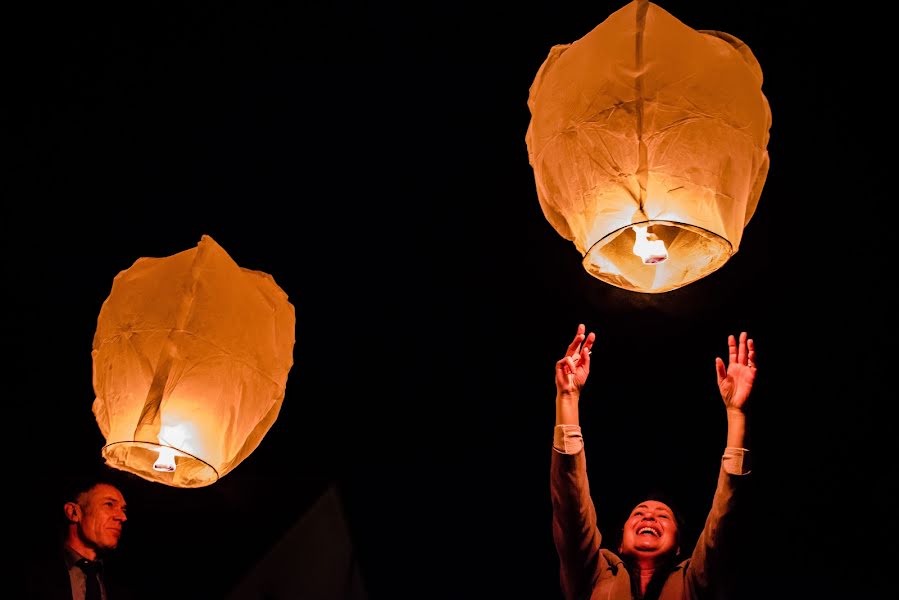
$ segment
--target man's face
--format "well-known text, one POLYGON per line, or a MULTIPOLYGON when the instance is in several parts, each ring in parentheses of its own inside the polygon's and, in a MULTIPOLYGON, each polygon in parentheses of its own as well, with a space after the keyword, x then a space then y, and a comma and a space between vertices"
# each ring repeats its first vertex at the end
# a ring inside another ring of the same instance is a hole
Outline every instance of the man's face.
POLYGON ((658 501, 648 500, 641 503, 634 508, 624 526, 620 552, 623 556, 637 558, 660 558, 678 552, 677 537, 677 525, 671 510, 667 505, 658 501))
POLYGON ((86 546, 92 547, 96 550, 105 550, 114 549, 117 545, 122 532, 123 523, 127 520, 125 499, 118 489, 108 484, 98 484, 80 496, 78 500, 79 511, 78 530, 79 536, 86 546))

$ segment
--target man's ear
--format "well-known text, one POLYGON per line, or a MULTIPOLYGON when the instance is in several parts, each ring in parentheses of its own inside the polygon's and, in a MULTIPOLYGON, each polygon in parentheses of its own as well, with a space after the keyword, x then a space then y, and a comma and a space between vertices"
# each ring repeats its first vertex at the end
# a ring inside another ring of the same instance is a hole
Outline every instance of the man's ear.
POLYGON ((69 501, 65 503, 64 507, 64 511, 67 518, 71 523, 79 522, 81 517, 81 510, 79 506, 76 502, 69 501))

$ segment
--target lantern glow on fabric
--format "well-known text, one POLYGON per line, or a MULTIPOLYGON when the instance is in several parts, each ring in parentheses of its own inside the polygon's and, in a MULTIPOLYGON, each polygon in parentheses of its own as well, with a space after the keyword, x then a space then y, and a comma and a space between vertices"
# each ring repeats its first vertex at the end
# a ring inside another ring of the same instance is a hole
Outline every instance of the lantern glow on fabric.
POLYGON ((197 247, 163 258, 141 258, 114 278, 111 293, 102 305, 93 342, 94 415, 106 442, 101 453, 108 465, 153 481, 176 487, 192 488, 210 485, 229 472, 255 450, 276 419, 283 403, 288 372, 292 366, 295 337, 295 309, 269 274, 239 267, 212 238, 203 234, 197 247))
POLYGON ((768 145, 771 113, 762 89, 762 70, 749 48, 734 36, 717 31, 693 30, 652 2, 638 0, 625 5, 575 43, 553 46, 530 87, 528 105, 532 116, 525 139, 543 214, 561 236, 574 242, 588 273, 609 284, 635 292, 658 293, 680 288, 719 269, 738 251, 744 230, 755 211, 769 170, 768 145))

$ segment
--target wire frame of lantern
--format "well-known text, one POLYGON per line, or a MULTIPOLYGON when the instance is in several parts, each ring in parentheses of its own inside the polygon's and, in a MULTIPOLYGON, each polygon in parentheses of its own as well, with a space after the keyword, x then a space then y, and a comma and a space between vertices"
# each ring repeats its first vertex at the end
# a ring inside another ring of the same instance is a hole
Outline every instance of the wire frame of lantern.
POLYGON ((239 267, 212 238, 203 234, 197 247, 163 258, 141 258, 114 278, 111 293, 102 305, 93 342, 94 417, 106 441, 101 453, 108 465, 166 485, 187 488, 209 486, 234 468, 256 449, 277 418, 284 399, 288 372, 292 366, 295 337, 295 312, 286 295, 269 274, 239 267))
POLYGON ((755 211, 769 170, 768 145, 772 114, 762 88, 762 70, 747 45, 727 33, 692 29, 652 2, 637 0, 622 7, 577 42, 553 46, 530 87, 528 105, 532 116, 525 139, 543 215, 561 236, 573 242, 583 258, 583 267, 593 276, 612 285, 635 292, 658 293, 680 288, 721 268, 739 249, 744 230, 755 211))

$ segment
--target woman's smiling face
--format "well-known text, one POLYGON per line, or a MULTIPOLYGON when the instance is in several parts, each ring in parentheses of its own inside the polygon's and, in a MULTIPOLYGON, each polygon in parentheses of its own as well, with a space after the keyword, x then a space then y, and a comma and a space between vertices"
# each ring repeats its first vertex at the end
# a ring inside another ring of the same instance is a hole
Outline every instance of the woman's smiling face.
POLYGON ((651 500, 643 501, 633 509, 624 526, 621 545, 619 552, 623 557, 646 558, 663 557, 678 552, 678 527, 673 512, 669 506, 662 502, 651 500))

